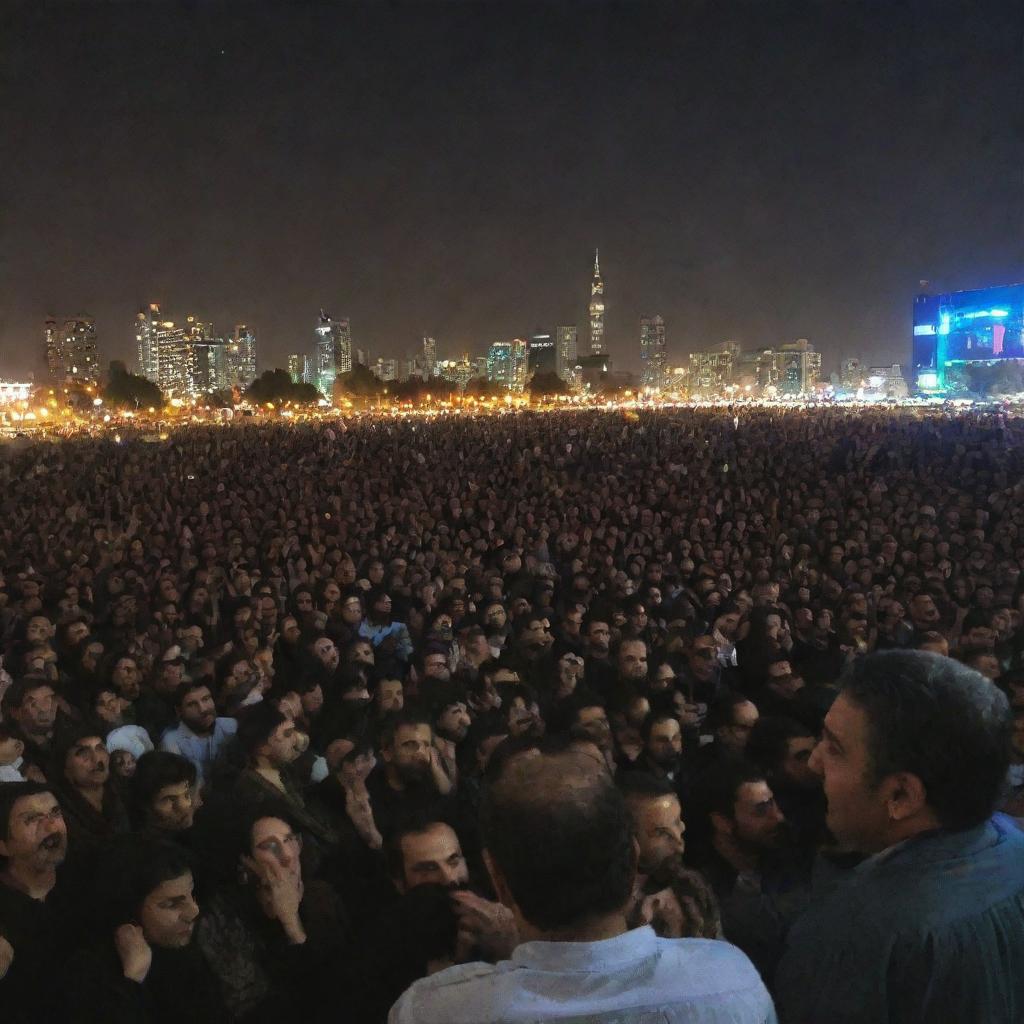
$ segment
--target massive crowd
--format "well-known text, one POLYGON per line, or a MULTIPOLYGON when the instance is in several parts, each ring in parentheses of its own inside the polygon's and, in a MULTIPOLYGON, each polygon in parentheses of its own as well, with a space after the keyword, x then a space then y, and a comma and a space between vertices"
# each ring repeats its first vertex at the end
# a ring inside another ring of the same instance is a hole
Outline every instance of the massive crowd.
POLYGON ((1024 667, 1024 421, 986 413, 742 409, 540 413, 179 430, 163 443, 85 439, 0 452, 0 1005, 4 1022, 331 1021, 609 1020, 770 1021, 828 1021, 1021 1021, 1024 1011, 1024 667))

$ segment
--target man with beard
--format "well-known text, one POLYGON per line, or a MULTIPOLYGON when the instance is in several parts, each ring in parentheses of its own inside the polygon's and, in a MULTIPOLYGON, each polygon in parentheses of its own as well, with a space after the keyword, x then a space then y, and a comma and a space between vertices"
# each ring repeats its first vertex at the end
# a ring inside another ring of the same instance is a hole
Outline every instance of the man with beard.
POLYGON ((84 726, 66 731, 55 745, 53 777, 64 812, 71 854, 76 856, 116 834, 129 831, 128 816, 123 804, 110 779, 110 758, 103 739, 94 729, 84 726))
POLYGON ((678 791, 682 783, 683 743, 679 721, 672 715, 666 712, 655 712, 647 716, 640 726, 641 752, 636 761, 622 770, 622 774, 639 772, 664 781, 678 791))
POLYGON ((198 777, 198 784, 202 786, 212 767, 214 762, 237 731, 238 724, 235 718, 217 716, 212 693, 205 681, 183 682, 176 692, 174 702, 180 724, 166 732, 160 742, 160 749, 186 758, 195 766, 198 777))
POLYGON ((386 724, 380 738, 381 762, 367 780, 367 786, 378 830, 386 840, 394 831, 397 824, 412 815, 429 816, 438 820, 445 820, 451 816, 450 795, 453 787, 443 768, 439 751, 435 745, 433 728, 429 719, 413 711, 404 711, 386 724))
POLYGON ((749 955, 769 988, 790 923, 805 906, 809 890, 809 867, 798 859, 790 846, 787 825, 762 771, 743 760, 717 761, 693 781, 687 804, 692 839, 687 861, 707 878, 719 899, 724 936, 749 955))
POLYGON ((638 850, 637 873, 637 889, 644 890, 651 882, 661 888, 668 884, 676 867, 680 866, 685 846, 684 836, 685 826, 682 820, 680 803, 677 793, 669 782, 644 772, 636 771, 623 774, 617 782, 629 809, 638 850))
POLYGON ((4 1024, 17 1024, 56 1019, 51 1005, 56 996, 55 987, 44 983, 61 966, 75 939, 68 926, 67 892, 58 871, 67 855, 67 831, 59 801, 50 786, 33 782, 0 784, 0 858, 0 948, 6 941, 14 956, 0 983, 4 1024))
POLYGON ((455 789, 458 785, 458 768, 464 742, 472 722, 468 712, 467 695, 463 689, 452 683, 448 683, 435 688, 431 695, 432 714, 434 729, 434 743, 441 757, 442 766, 455 789))

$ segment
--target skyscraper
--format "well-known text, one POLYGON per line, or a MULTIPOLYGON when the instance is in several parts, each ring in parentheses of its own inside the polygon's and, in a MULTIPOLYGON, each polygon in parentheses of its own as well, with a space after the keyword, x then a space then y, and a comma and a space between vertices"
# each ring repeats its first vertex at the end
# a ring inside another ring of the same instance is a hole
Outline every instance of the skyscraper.
POLYGON ((315 383, 317 387, 325 397, 330 398, 333 392, 333 387, 337 374, 337 367, 335 355, 335 339, 331 317, 321 309, 319 321, 315 331, 316 345, 316 376, 315 383))
POLYGON ((590 324, 590 350, 593 355, 601 354, 606 351, 604 333, 604 316, 605 312, 604 287, 599 265, 599 251, 595 249, 595 256, 589 308, 590 324))
POLYGON ((423 362, 428 376, 433 375, 437 359, 437 347, 435 337, 424 336, 422 340, 423 358, 423 362))
POLYGON ((354 364, 351 327, 349 318, 343 318, 333 322, 333 330, 335 342, 335 362, 337 374, 342 375, 352 372, 354 364))
POLYGON ((189 332, 184 325, 177 325, 172 321, 165 321, 156 324, 157 378, 156 382, 165 395, 180 398, 193 393, 192 346, 189 332))
POLYGON ((529 338, 527 360, 527 374, 531 377, 537 373, 548 373, 555 372, 557 363, 557 356, 553 332, 539 329, 529 338))
POLYGON ((236 324, 232 339, 227 345, 227 372, 229 383, 244 388, 249 386, 256 378, 256 339, 254 331, 244 324, 236 324))
POLYGON ((640 317, 641 374, 643 390, 651 392, 660 392, 664 385, 667 360, 666 338, 664 320, 660 315, 640 317))
POLYGON ((300 354, 294 353, 288 355, 287 364, 287 369, 293 383, 305 383, 305 372, 304 357, 300 354))
POLYGON ((555 331, 556 363, 556 372, 560 378, 568 382, 572 376, 574 368, 577 363, 577 327, 573 325, 557 326, 555 331))
POLYGON ((494 342, 489 349, 487 359, 487 379, 510 391, 520 392, 526 387, 527 345, 523 339, 516 339, 510 342, 494 342))
POLYGON ((95 323, 94 318, 83 316, 65 318, 62 322, 53 317, 48 318, 45 325, 46 357, 49 379, 54 382, 61 382, 68 378, 97 383, 99 378, 99 369, 95 323))
POLYGON ((139 374, 154 383, 158 383, 159 375, 159 354, 157 342, 157 332, 160 322, 160 308, 158 304, 153 303, 136 314, 135 329, 137 345, 139 374))

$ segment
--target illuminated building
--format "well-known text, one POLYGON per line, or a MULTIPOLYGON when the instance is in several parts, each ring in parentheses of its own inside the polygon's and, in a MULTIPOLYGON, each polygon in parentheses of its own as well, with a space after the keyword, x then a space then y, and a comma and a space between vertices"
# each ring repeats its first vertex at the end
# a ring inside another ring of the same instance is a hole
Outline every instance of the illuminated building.
POLYGON ((510 342, 494 342, 489 349, 487 359, 487 379, 512 392, 519 392, 525 389, 527 368, 527 342, 521 339, 515 339, 510 342))
POLYGON ((555 328, 556 373, 567 382, 573 377, 578 358, 577 343, 577 327, 573 325, 562 325, 555 328))
POLYGON ((590 351, 592 355, 599 355, 607 352, 604 334, 605 329, 604 320, 605 313, 604 286, 599 265, 599 251, 595 249, 595 256, 591 289, 591 300, 589 306, 590 328, 590 351))
POLYGON ((538 373, 555 373, 557 363, 557 355, 554 335, 550 332, 538 330, 529 339, 527 349, 527 374, 529 378, 538 373))
POLYGON ((373 368, 374 373, 381 381, 393 381, 397 379, 397 360, 391 359, 378 358, 373 368))
POLYGON ((789 396, 808 394, 814 391, 821 372, 821 354, 817 353, 807 339, 799 339, 795 342, 781 345, 774 355, 775 384, 780 394, 789 396))
POLYGON ((154 383, 159 382, 159 354, 157 340, 157 331, 161 321, 159 304, 153 303, 147 309, 143 309, 137 314, 135 324, 139 374, 154 383))
POLYGON ((664 320, 659 314, 652 317, 645 316, 640 318, 641 377, 641 387, 647 392, 660 392, 664 385, 667 360, 667 352, 664 320))
POLYGON ((188 331, 185 326, 177 325, 172 321, 164 321, 156 324, 157 378, 156 382, 162 392, 170 397, 184 397, 191 393, 193 373, 191 365, 192 347, 188 331))
POLYGON ((236 324, 234 330, 232 340, 227 343, 226 361, 228 384, 247 388, 257 377, 256 358, 256 339, 254 331, 244 324, 236 324))
POLYGON ((70 379, 99 383, 99 369, 95 322, 90 316, 66 317, 62 322, 50 316, 45 323, 46 357, 49 379, 55 383, 70 379))
POLYGON ((937 295, 925 293, 915 297, 913 309, 912 379, 919 391, 939 393, 957 385, 971 366, 996 365, 999 361, 1024 359, 1024 283, 937 295))
POLYGON ((691 393, 703 396, 716 396, 724 393, 725 389, 733 383, 734 364, 736 353, 735 349, 727 343, 721 350, 692 353, 689 358, 689 377, 691 393))
POLYGON ((849 358, 841 362, 840 385, 844 391, 854 392, 862 386, 865 376, 865 369, 860 359, 856 358, 849 358))
POLYGON ((426 372, 426 376, 430 376, 434 374, 435 368, 437 361, 437 345, 435 337, 424 336, 422 339, 422 356, 423 366, 426 372))
POLYGON ((293 353, 288 355, 287 364, 287 369, 292 382, 297 384, 305 382, 305 361, 306 357, 297 353, 293 353))
POLYGON ((28 401, 31 397, 34 385, 30 382, 13 382, 0 380, 0 406, 6 406, 17 402, 28 401))
POLYGON ((468 355, 464 355, 460 360, 439 360, 435 365, 436 376, 449 383, 457 386, 460 390, 464 390, 473 376, 475 367, 468 357, 468 355))

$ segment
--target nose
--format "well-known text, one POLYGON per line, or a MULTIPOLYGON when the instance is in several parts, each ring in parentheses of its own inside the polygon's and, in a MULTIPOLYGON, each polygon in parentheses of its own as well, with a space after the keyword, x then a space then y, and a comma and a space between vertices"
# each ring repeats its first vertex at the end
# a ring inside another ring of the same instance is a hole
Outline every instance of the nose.
POLYGON ((810 770, 819 776, 823 776, 822 760, 819 752, 821 748, 821 741, 813 749, 807 763, 810 770))
POLYGON ((190 896, 184 908, 182 916, 185 922, 191 924, 198 918, 200 910, 197 903, 194 898, 190 896))

